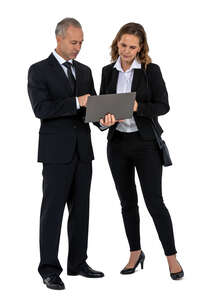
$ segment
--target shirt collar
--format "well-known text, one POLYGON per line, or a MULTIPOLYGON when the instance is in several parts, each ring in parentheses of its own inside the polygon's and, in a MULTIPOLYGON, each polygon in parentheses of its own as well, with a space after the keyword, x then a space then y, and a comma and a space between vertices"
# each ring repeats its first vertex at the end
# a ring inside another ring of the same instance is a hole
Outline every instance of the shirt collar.
MULTIPOLYGON (((132 70, 133 69, 140 69, 141 67, 141 63, 138 62, 136 58, 135 58, 131 65, 131 67, 125 72, 128 72, 132 70)), ((114 66, 114 68, 115 68, 119 71, 124 72, 124 71, 121 66, 121 63, 120 56, 119 56, 114 66)))
MULTIPOLYGON (((53 52, 52 52, 55 57, 62 66, 64 62, 66 62, 64 58, 59 55, 55 50, 54 48, 53 52)), ((73 60, 71 59, 67 61, 71 63, 73 64, 73 60)))

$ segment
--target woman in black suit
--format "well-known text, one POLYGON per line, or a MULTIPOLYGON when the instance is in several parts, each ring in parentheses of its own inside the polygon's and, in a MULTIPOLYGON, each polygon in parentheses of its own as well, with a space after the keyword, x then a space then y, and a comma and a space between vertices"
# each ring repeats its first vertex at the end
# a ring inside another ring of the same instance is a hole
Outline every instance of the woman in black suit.
POLYGON ((140 244, 140 231, 139 227, 140 223, 137 194, 135 182, 135 170, 136 168, 145 202, 154 223, 168 261, 170 273, 172 279, 181 279, 184 275, 183 270, 176 258, 176 251, 172 224, 170 215, 163 201, 161 187, 162 167, 161 156, 152 127, 153 120, 159 135, 163 131, 157 120, 157 116, 165 114, 169 111, 168 95, 164 81, 159 66, 151 62, 151 58, 148 55, 149 48, 147 42, 145 30, 140 24, 134 23, 128 23, 120 29, 113 42, 111 48, 111 55, 113 63, 104 67, 102 71, 102 78, 100 94, 104 94, 132 92, 136 91, 136 99, 134 105, 133 117, 130 119, 116 121, 113 115, 107 115, 100 121, 103 130, 109 127, 107 151, 108 160, 120 201, 122 209, 122 215, 126 233, 130 248, 130 255, 129 262, 121 272, 123 274, 129 274, 134 272, 139 263, 143 266, 145 256, 140 244))

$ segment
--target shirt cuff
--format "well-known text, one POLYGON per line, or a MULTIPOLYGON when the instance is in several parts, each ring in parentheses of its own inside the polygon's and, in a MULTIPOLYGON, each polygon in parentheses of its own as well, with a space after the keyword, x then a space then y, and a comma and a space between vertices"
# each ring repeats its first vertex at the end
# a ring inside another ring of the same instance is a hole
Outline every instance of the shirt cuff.
POLYGON ((80 109, 80 105, 78 99, 78 97, 76 97, 76 105, 77 109, 80 109))
POLYGON ((99 123, 101 127, 101 128, 105 129, 103 128, 108 128, 110 126, 105 126, 100 123, 102 122, 99 122, 99 123))

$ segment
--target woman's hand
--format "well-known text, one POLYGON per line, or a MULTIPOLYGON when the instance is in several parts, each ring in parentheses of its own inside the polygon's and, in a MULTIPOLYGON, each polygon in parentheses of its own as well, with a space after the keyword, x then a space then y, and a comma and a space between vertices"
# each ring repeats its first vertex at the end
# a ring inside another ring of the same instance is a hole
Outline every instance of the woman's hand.
POLYGON ((112 114, 106 114, 104 118, 102 119, 100 119, 100 121, 101 125, 109 127, 113 125, 117 122, 123 122, 123 120, 115 120, 115 116, 112 114))
POLYGON ((138 103, 135 99, 134 104, 134 106, 133 111, 137 111, 138 107, 138 103))

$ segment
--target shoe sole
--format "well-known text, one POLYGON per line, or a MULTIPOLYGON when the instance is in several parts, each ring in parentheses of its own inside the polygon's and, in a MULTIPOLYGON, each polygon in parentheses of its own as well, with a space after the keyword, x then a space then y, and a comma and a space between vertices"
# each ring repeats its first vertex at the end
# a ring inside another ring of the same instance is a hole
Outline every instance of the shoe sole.
POLYGON ((67 273, 67 275, 72 276, 78 276, 78 275, 88 278, 100 278, 104 277, 104 275, 98 276, 86 276, 82 274, 78 273, 73 273, 69 272, 71 273, 67 273))
POLYGON ((59 288, 46 285, 47 288, 55 290, 64 290, 65 288, 66 287, 61 287, 59 288))

